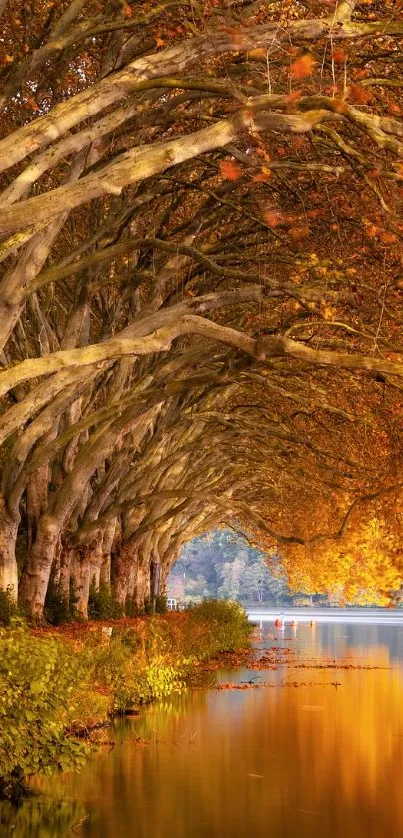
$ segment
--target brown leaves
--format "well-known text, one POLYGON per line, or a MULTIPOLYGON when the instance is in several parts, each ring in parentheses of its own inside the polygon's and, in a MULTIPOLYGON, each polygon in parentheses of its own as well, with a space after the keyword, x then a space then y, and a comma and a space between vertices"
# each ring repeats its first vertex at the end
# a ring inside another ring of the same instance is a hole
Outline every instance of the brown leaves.
POLYGON ((301 224, 297 225, 291 227, 289 232, 291 237, 293 241, 299 242, 305 238, 310 234, 310 228, 306 225, 301 224))

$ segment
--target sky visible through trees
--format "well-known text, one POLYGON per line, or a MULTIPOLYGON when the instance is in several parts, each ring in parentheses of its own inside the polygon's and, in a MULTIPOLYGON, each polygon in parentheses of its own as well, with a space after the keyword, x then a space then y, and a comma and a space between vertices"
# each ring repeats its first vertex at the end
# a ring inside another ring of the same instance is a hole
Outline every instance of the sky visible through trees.
POLYGON ((394 603, 402 586, 402 435, 403 153, 402 64, 403 8, 401 0, 272 0, 164 0, 160 3, 113 0, 0 0, 1 135, 0 140, 0 589, 9 591, 35 620, 41 621, 50 581, 67 600, 74 588, 78 611, 86 618, 90 585, 109 587, 119 605, 142 610, 158 577, 162 589, 184 543, 226 524, 245 532, 269 556, 277 549, 292 589, 309 593, 341 587, 350 602, 369 590, 369 602, 394 603))

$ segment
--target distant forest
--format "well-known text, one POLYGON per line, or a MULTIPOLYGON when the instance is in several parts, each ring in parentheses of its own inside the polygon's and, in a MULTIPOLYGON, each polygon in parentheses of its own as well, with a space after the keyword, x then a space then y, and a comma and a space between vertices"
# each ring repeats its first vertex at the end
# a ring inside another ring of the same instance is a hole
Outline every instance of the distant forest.
MULTIPOLYGON (((265 554, 253 547, 231 530, 216 530, 212 532, 194 539, 183 547, 181 555, 171 571, 168 581, 168 595, 180 601, 188 602, 213 597, 237 600, 243 603, 257 603, 275 605, 300 604, 311 605, 311 597, 301 594, 291 593, 279 561, 273 559, 269 569, 265 554)), ((314 597, 315 600, 327 602, 327 597, 314 597)))

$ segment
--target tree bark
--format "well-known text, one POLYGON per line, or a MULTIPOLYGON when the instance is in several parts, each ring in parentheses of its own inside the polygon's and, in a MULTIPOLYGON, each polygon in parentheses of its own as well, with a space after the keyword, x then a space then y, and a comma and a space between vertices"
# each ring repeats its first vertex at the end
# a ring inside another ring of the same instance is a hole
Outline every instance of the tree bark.
POLYGON ((137 554, 133 549, 133 545, 129 543, 121 546, 120 552, 114 558, 112 566, 112 589, 115 600, 121 605, 125 606, 127 600, 133 599, 133 593, 137 577, 137 554))
POLYGON ((116 518, 111 519, 113 520, 108 521, 103 535, 102 548, 102 558, 100 572, 100 584, 110 586, 111 582, 111 555, 116 529, 116 518))
POLYGON ((59 558, 57 564, 55 575, 55 581, 58 585, 61 595, 68 600, 70 599, 70 582, 72 565, 74 560, 74 549, 69 547, 65 547, 61 549, 59 558))
POLYGON ((150 599, 150 567, 151 555, 147 545, 139 548, 138 553, 137 576, 134 589, 133 600, 136 607, 140 612, 145 610, 144 609, 146 601, 150 599))
POLYGON ((72 554, 71 567, 71 574, 73 581, 76 600, 76 608, 78 612, 83 618, 88 619, 88 606, 89 592, 91 581, 91 572, 92 566, 86 553, 80 550, 74 550, 72 554))
POLYGON ((20 588, 20 596, 21 602, 33 619, 40 622, 43 618, 44 605, 52 564, 57 562, 61 533, 61 523, 50 514, 46 514, 39 520, 36 539, 29 550, 20 588))
POLYGON ((0 590, 4 591, 8 590, 14 601, 17 601, 18 587, 18 570, 15 552, 15 548, 19 522, 19 517, 12 517, 8 514, 3 496, 0 495, 0 590))

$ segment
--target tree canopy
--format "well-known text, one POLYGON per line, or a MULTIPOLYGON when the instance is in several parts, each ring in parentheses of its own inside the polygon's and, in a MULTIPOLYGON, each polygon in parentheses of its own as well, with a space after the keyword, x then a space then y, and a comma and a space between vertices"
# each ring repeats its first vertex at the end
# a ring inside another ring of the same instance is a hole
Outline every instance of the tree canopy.
POLYGON ((2 474, 0 513, 0 587, 9 587, 35 617, 41 619, 51 573, 65 595, 73 581, 85 616, 90 582, 111 584, 119 603, 127 600, 141 607, 150 592, 150 565, 160 564, 162 585, 184 542, 224 522, 248 531, 264 549, 277 544, 296 587, 322 585, 342 573, 346 590, 357 591, 364 575, 375 578, 380 601, 387 602, 401 586, 402 449, 402 243, 403 117, 402 106, 402 0, 273 0, 166 0, 160 3, 117 0, 0 0, 1 25, 0 256, 3 270, 0 285, 0 455, 2 474))

